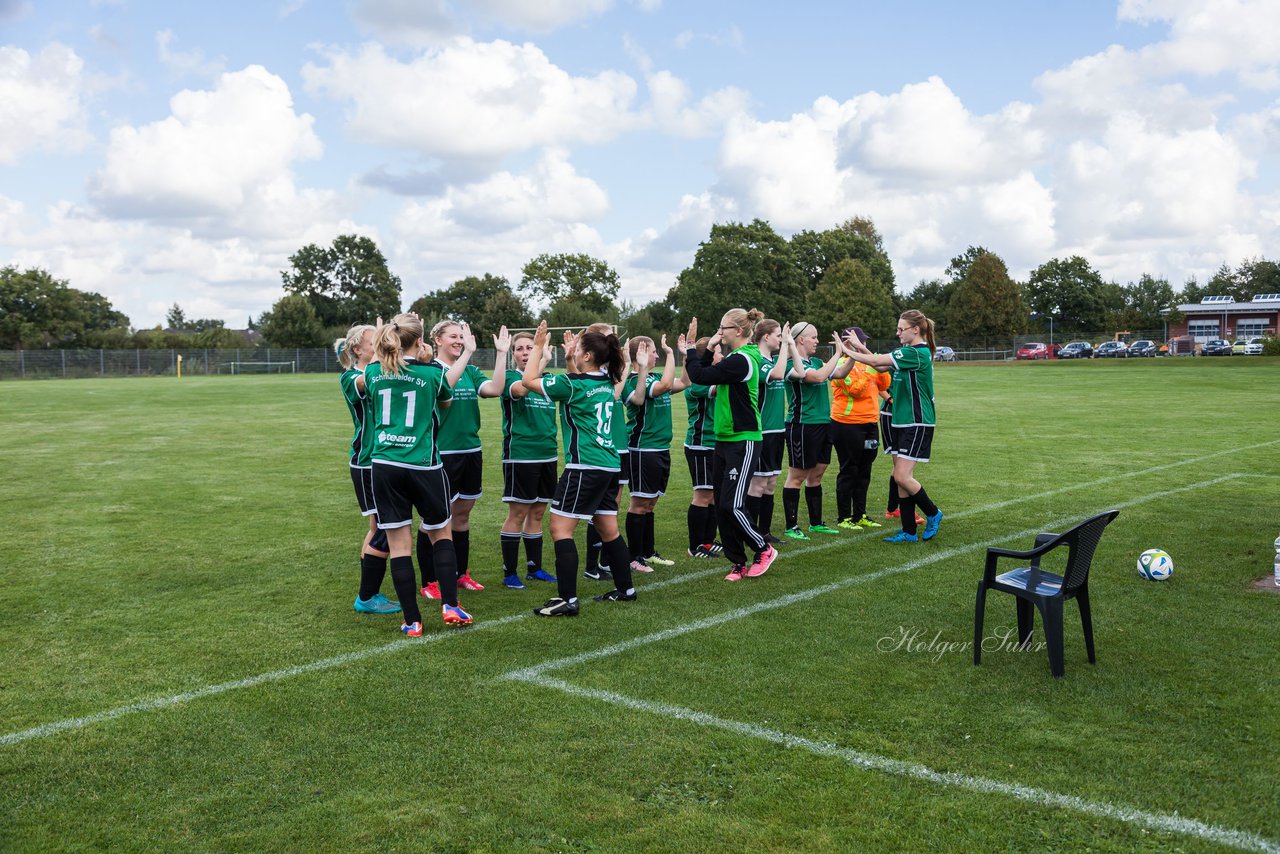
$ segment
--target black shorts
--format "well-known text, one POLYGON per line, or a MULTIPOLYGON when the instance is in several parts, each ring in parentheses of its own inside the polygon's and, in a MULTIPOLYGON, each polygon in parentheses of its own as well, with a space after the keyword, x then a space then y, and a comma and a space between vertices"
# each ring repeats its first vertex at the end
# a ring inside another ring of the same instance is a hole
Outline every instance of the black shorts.
POLYGON ((620 464, 619 485, 629 485, 629 451, 626 449, 619 449, 620 464))
POLYGON ((897 456, 918 462, 929 462, 932 442, 935 428, 931 426, 913 426, 911 427, 893 427, 893 435, 897 456))
POLYGON ((428 531, 443 528, 450 523, 450 485, 443 466, 432 469, 409 468, 375 461, 372 468, 375 505, 378 512, 378 527, 383 530, 404 527, 412 524, 414 509, 419 513, 422 528, 428 531))
POLYGON ((708 490, 713 489, 713 461, 714 451, 710 449, 695 449, 686 447, 684 451, 690 475, 690 481, 694 490, 708 490))
POLYGON ((759 459, 754 476, 771 476, 780 474, 782 469, 783 455, 783 448, 786 441, 784 432, 772 432, 764 434, 759 446, 760 448, 759 459))
POLYGON ((377 514, 374 505, 372 473, 372 469, 368 467, 358 467, 351 464, 350 472, 358 503, 362 516, 369 516, 377 514))
POLYGON ((881 447, 882 451, 888 455, 897 455, 897 450, 894 444, 894 429, 891 424, 892 412, 881 412, 880 417, 881 447))
POLYGON ((450 500, 468 499, 472 500, 480 498, 482 494, 483 455, 480 449, 456 453, 440 454, 446 474, 453 490, 450 500))
POLYGON ((619 472, 596 469, 567 469, 560 474, 551 511, 555 515, 589 520, 598 515, 618 515, 619 472))
POLYGON ((628 488, 631 496, 642 498, 656 498, 664 495, 669 482, 671 464, 670 451, 665 449, 630 449, 625 464, 628 470, 628 488))
POLYGON ((830 464, 832 446, 827 424, 787 424, 786 431, 790 467, 803 470, 811 469, 820 464, 830 464))
POLYGON ((553 498, 556 486, 556 465, 554 461, 538 462, 504 461, 502 465, 503 475, 503 501, 529 504, 550 502, 553 498))

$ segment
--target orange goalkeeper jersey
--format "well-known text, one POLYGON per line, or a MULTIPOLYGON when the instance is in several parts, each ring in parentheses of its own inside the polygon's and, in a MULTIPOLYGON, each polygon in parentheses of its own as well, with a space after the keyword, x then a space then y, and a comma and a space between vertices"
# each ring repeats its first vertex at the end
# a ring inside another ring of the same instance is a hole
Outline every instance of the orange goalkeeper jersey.
POLYGON ((833 421, 850 424, 877 422, 879 417, 879 392, 889 388, 891 376, 888 372, 882 373, 869 366, 858 363, 845 378, 831 381, 831 417, 833 421))

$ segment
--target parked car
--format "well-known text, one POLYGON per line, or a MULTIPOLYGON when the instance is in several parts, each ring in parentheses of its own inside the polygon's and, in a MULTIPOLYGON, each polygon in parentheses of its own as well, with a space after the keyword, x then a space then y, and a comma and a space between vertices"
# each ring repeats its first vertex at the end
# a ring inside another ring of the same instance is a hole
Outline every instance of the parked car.
POLYGON ((1101 343, 1095 348, 1094 355, 1097 358, 1122 358, 1126 356, 1126 347, 1124 343, 1117 341, 1106 341, 1101 343))
POLYGON ((1058 352, 1061 348, 1056 344, 1050 345, 1039 342, 1029 342, 1018 349, 1015 355, 1015 359, 1024 360, 1028 360, 1047 359, 1055 357, 1058 352))
POLYGON ((1260 337, 1256 337, 1249 339, 1244 351, 1246 355, 1262 355, 1263 349, 1263 339, 1260 337))
POLYGON ((1241 355, 1245 354, 1246 340, 1241 338, 1234 341, 1231 346, 1232 347, 1231 352, 1235 355, 1241 355))
POLYGON ((1128 347, 1126 355, 1130 357, 1154 357, 1158 355, 1159 347, 1154 341, 1145 339, 1132 342, 1128 347))
POLYGON ((939 346, 934 355, 934 361, 951 362, 956 361, 956 354, 952 347, 944 346, 939 346))
POLYGON ((1083 341, 1071 342, 1061 348, 1058 354, 1058 358, 1064 359, 1073 358, 1092 358, 1094 351, 1093 347, 1089 342, 1083 341))
POLYGON ((1211 339, 1205 343, 1200 353, 1205 356, 1212 356, 1231 355, 1232 349, 1231 343, 1222 339, 1211 339))

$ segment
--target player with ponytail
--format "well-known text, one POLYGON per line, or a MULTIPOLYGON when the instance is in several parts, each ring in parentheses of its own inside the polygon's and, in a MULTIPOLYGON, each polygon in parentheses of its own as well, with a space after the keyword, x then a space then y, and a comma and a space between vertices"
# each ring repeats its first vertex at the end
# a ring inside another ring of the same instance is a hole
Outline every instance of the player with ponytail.
POLYGON ((933 387, 933 355, 936 351, 933 321, 915 309, 901 313, 897 326, 897 337, 902 345, 888 354, 874 354, 855 337, 845 338, 844 349, 853 359, 876 368, 894 370, 890 391, 893 402, 891 422, 894 447, 894 477, 898 490, 902 531, 884 539, 891 543, 918 541, 915 508, 919 508, 925 515, 926 525, 921 537, 927 540, 937 535, 943 515, 914 476, 915 463, 929 461, 936 420, 933 387))

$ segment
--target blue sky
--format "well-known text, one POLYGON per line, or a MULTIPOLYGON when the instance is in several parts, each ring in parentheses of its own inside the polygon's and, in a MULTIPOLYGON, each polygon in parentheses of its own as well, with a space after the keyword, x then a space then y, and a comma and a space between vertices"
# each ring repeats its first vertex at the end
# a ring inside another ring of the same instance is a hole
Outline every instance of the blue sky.
POLYGON ((160 322, 169 304, 240 327, 281 296, 279 272, 297 247, 354 231, 374 237, 405 284, 405 302, 465 275, 491 272, 517 281, 522 263, 540 252, 588 252, 620 270, 626 296, 640 303, 666 292, 715 222, 761 217, 785 234, 870 215, 884 236, 901 290, 942 272, 949 258, 978 243, 1001 254, 1017 277, 1050 258, 1082 253, 1108 277, 1125 283, 1149 272, 1180 282, 1273 250, 1280 231, 1280 4, 1263 0, 1126 0, 1103 2, 694 3, 665 0, 367 0, 200 4, 0 1, 0 264, 43 267, 77 287, 104 293, 140 327, 160 322))

